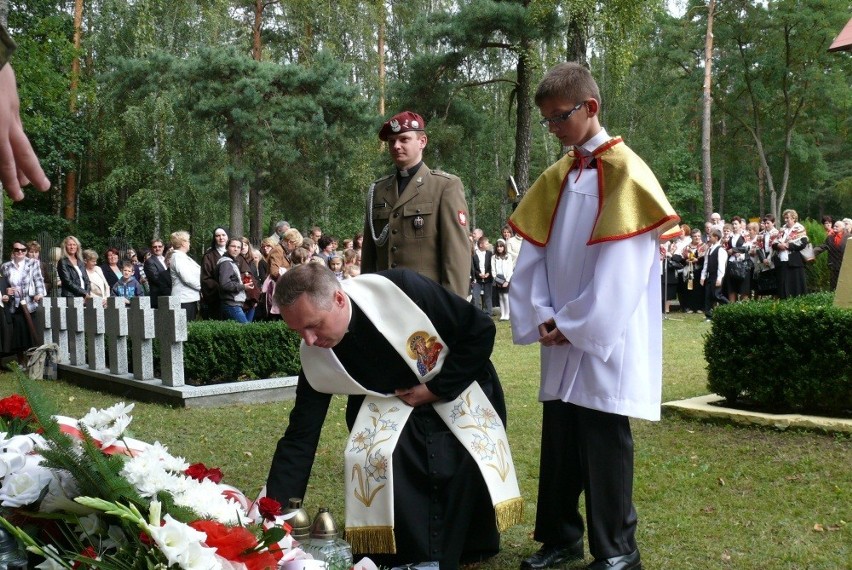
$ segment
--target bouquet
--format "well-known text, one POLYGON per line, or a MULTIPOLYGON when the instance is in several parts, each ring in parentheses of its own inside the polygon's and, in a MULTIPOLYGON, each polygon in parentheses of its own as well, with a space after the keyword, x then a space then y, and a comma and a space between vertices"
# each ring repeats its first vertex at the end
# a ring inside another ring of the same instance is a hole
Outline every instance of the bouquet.
POLYGON ((222 471, 172 455, 159 441, 149 444, 126 436, 134 404, 118 403, 108 409, 92 410, 79 420, 55 414, 32 380, 20 377, 22 396, 15 394, 0 401, 0 524, 31 552, 43 559, 35 568, 51 570, 85 568, 114 569, 257 570, 274 569, 311 556, 302 551, 289 534, 290 527, 278 501, 264 497, 253 503, 239 490, 223 483, 222 471))

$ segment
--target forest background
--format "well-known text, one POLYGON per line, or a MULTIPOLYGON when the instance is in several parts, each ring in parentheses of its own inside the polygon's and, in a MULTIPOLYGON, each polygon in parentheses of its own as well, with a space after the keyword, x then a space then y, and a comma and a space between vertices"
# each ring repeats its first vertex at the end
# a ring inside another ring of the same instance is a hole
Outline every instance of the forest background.
POLYGON ((521 192, 562 152, 557 141, 540 127, 531 96, 544 71, 558 61, 573 60, 589 64, 602 89, 603 123, 612 135, 620 135, 649 163, 684 222, 699 226, 711 211, 748 217, 795 207, 801 217, 852 216, 852 155, 850 148, 852 55, 848 52, 826 52, 852 12, 849 0, 711 1, 601 0, 0 0, 18 49, 12 61, 18 78, 23 123, 54 187, 46 195, 29 190, 24 203, 5 202, 3 239, 53 241, 71 233, 98 251, 117 240, 141 246, 181 228, 194 235, 193 252, 200 255, 218 224, 258 242, 280 218, 303 230, 317 224, 329 233, 348 238, 362 229, 364 204, 371 181, 391 171, 391 162, 375 134, 386 117, 407 108, 425 116, 429 140, 424 162, 462 177, 470 208, 470 224, 495 237, 512 208, 506 181, 512 175, 521 192), (709 12, 712 16, 711 184, 702 191, 702 93, 709 12))

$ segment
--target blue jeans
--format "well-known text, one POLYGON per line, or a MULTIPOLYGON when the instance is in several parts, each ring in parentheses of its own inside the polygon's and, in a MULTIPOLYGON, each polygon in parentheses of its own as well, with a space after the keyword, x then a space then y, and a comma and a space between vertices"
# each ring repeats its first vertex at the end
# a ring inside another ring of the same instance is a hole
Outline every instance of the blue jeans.
POLYGON ((246 314, 243 310, 241 306, 222 305, 222 309, 223 317, 227 320, 233 320, 244 324, 250 322, 246 314))

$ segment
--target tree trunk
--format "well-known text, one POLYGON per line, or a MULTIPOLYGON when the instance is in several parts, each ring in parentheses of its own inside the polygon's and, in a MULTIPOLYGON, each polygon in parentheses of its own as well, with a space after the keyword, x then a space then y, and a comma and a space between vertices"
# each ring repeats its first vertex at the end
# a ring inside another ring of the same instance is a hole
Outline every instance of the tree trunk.
MULTIPOLYGON (((262 238, 263 204, 263 195, 260 187, 262 176, 257 171, 249 187, 249 239, 251 242, 259 245, 262 238)), ((253 39, 252 56, 254 60, 260 62, 262 58, 262 45, 261 36, 263 19, 263 13, 265 6, 264 0, 255 0, 254 13, 254 19, 252 27, 253 39)))
POLYGON ((529 53, 529 41, 525 39, 520 42, 520 51, 518 56, 516 96, 517 103, 514 169, 516 183, 520 193, 524 193, 529 186, 531 134, 530 124, 531 120, 530 89, 530 73, 528 57, 529 53))
MULTIPOLYGON (((72 60, 70 90, 70 99, 69 106, 72 116, 76 111, 76 101, 80 71, 80 59, 83 0, 75 0, 74 21, 74 48, 75 52, 72 60)), ((63 215, 66 220, 73 221, 77 218, 77 173, 74 167, 68 173, 66 178, 64 211, 63 215)), ((72 165, 77 163, 77 157, 71 153, 68 160, 72 165)))
POLYGON ((254 244, 259 245, 263 237, 263 230, 262 226, 263 214, 263 197, 261 187, 263 177, 257 172, 253 181, 249 186, 249 223, 250 227, 249 232, 249 240, 254 244))
POLYGON ((230 232, 229 237, 234 236, 239 237, 243 236, 244 204, 245 196, 242 169, 243 148, 238 135, 231 135, 226 142, 226 146, 231 163, 231 168, 228 181, 229 187, 230 219, 230 232))
POLYGON ((712 182, 711 155, 711 136, 712 126, 711 115, 712 99, 711 92, 712 70, 713 36, 712 30, 715 7, 715 0, 709 0, 707 20, 707 28, 705 40, 703 98, 702 137, 702 160, 704 207, 705 220, 709 219, 713 209, 712 182))
POLYGON ((384 2, 382 2, 382 7, 380 11, 379 25, 377 43, 378 59, 379 101, 378 110, 379 116, 384 117, 385 113, 385 84, 386 80, 385 57, 385 43, 386 21, 386 15, 384 7, 384 2))
POLYGON ((262 25, 262 16, 264 7, 263 0, 255 0, 254 13, 254 19, 252 29, 253 42, 252 45, 252 56, 255 61, 260 61, 262 53, 261 33, 262 25))
POLYGON ((587 30, 588 16, 584 13, 571 16, 568 26, 567 43, 566 49, 567 61, 574 61, 588 67, 587 56, 587 30))

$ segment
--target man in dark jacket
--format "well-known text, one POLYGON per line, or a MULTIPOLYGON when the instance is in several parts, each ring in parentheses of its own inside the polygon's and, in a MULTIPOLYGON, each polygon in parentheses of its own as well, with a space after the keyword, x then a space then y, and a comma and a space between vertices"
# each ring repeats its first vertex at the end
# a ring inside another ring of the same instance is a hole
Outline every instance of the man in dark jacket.
POLYGON ((149 286, 149 294, 151 298, 151 307, 158 308, 158 297, 171 295, 172 283, 170 271, 165 264, 163 240, 155 239, 151 243, 151 255, 145 262, 143 267, 149 286))

